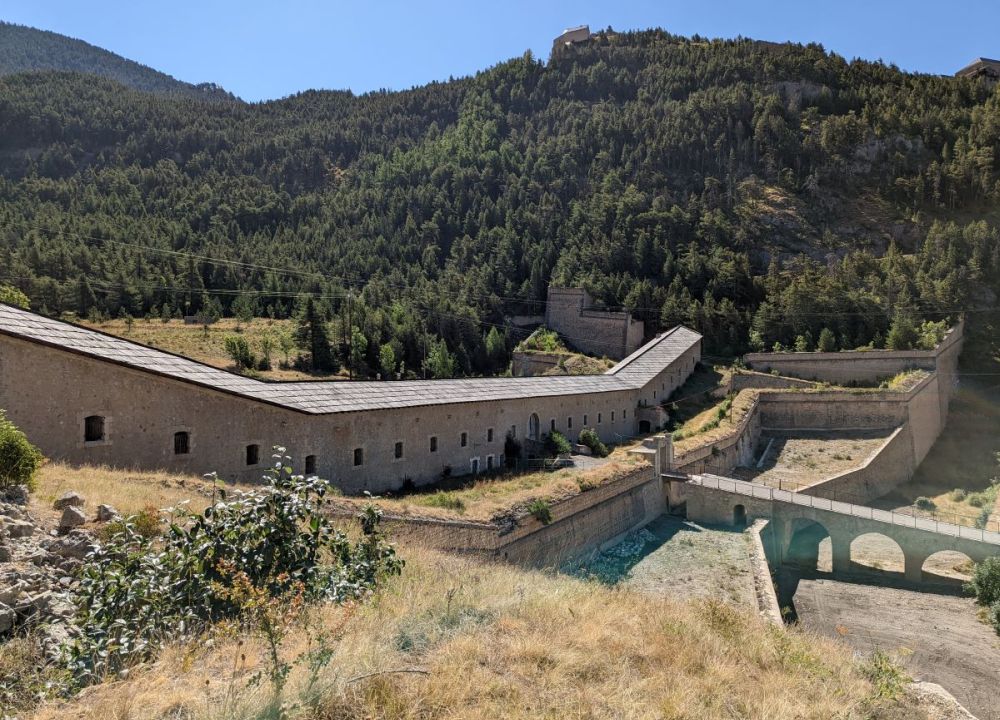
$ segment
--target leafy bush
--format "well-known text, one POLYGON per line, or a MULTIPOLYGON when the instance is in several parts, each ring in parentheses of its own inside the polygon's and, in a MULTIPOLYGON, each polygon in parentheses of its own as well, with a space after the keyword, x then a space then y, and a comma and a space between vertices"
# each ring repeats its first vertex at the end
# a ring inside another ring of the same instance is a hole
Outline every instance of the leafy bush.
POLYGON ((988 615, 990 622, 996 633, 1000 636, 1000 602, 994 604, 990 607, 988 615))
POLYGON ((332 526, 324 508, 332 486, 323 479, 293 475, 281 448, 275 466, 266 473, 267 487, 228 499, 223 491, 222 500, 199 514, 175 507, 166 535, 154 541, 140 533, 134 517, 126 520, 91 557, 82 570, 75 599, 79 611, 74 621, 78 634, 63 648, 66 665, 79 684, 88 684, 152 656, 163 641, 189 637, 218 620, 241 616, 246 605, 240 598, 253 597, 342 601, 366 595, 383 575, 400 573, 402 563, 391 546, 384 543, 378 529, 382 511, 370 504, 359 514, 363 536, 354 543, 332 526))
POLYGON ((152 539, 157 537, 162 533, 163 525, 160 511, 151 505, 144 508, 135 515, 110 521, 99 530, 98 535, 103 541, 107 541, 126 530, 126 525, 131 525, 131 531, 146 539, 152 539))
POLYGON ((554 456, 572 453, 572 448, 569 442, 563 434, 558 431, 554 430, 545 436, 545 448, 548 454, 554 456))
POLYGON ((34 476, 43 459, 42 454, 12 422, 7 419, 5 413, 0 409, 0 490, 22 484, 26 485, 31 489, 35 489, 34 476))
POLYGON ((8 285, 0 284, 0 303, 12 305, 26 310, 30 308, 30 303, 29 299, 25 293, 15 287, 8 285))
POLYGON ((532 501, 528 507, 528 512, 544 525, 548 525, 552 519, 551 508, 549 502, 541 497, 532 501))
POLYGON ((227 354, 233 361, 239 371, 256 368, 256 359, 245 337, 238 335, 230 335, 225 338, 224 343, 225 350, 227 354))
POLYGON ((933 511, 937 509, 935 502, 929 498, 924 496, 920 496, 915 500, 914 505, 918 509, 926 511, 933 511))
POLYGON ((965 500, 967 498, 968 494, 966 490, 961 488, 955 488, 951 493, 951 499, 956 502, 960 502, 965 500))
POLYGON ((976 601, 983 606, 992 606, 1000 602, 1000 556, 993 556, 975 565, 972 576, 969 582, 965 584, 965 589, 976 597, 976 601))
POLYGON ((595 430, 588 428, 584 428, 579 435, 579 443, 588 447, 595 456, 600 457, 606 457, 609 453, 609 449, 601 440, 595 430))
POLYGON ((566 348, 556 332, 542 327, 535 331, 518 346, 517 350, 529 350, 545 352, 565 352, 566 348))

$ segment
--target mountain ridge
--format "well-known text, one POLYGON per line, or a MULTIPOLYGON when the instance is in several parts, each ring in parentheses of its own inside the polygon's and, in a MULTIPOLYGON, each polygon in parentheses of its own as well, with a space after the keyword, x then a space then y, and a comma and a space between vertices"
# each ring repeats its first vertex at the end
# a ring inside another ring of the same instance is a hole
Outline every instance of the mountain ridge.
POLYGON ((77 72, 105 77, 137 90, 214 101, 232 101, 238 98, 212 82, 193 84, 178 80, 167 74, 82 40, 46 30, 0 21, 0 76, 27 72, 50 71, 77 72))
POLYGON ((913 343, 914 328, 971 310, 970 338, 991 323, 1000 286, 1000 93, 983 81, 906 73, 882 63, 847 59, 813 46, 688 38, 655 31, 607 33, 555 51, 545 64, 527 53, 467 77, 396 92, 307 92, 264 103, 192 103, 180 97, 134 92, 112 82, 56 73, 0 77, 0 265, 39 309, 115 315, 199 311, 209 302, 230 314, 237 299, 277 318, 294 313, 303 292, 321 300, 343 358, 362 374, 415 372, 436 352, 463 375, 495 372, 515 339, 504 318, 539 310, 551 284, 584 286, 598 302, 631 310, 651 333, 683 322, 704 334, 708 351, 722 356, 761 347, 812 347, 826 328, 843 348, 913 343))

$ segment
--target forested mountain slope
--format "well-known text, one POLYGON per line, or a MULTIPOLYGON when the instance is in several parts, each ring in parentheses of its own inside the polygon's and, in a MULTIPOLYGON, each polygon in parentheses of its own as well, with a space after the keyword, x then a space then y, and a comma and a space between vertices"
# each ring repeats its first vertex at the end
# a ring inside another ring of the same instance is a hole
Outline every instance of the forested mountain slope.
POLYGON ((454 355, 459 373, 491 372, 503 361, 502 337, 505 314, 541 311, 548 283, 582 284, 608 305, 625 305, 645 320, 650 331, 684 321, 704 332, 710 353, 730 353, 777 344, 852 346, 913 343, 920 323, 968 311, 973 332, 990 343, 1000 272, 1000 244, 994 222, 1000 196, 1000 95, 986 82, 907 74, 884 64, 845 60, 816 46, 690 39, 651 31, 610 35, 560 50, 545 64, 527 54, 465 79, 393 93, 310 92, 264 104, 210 103, 132 91, 111 81, 60 73, 0 77, 0 271, 45 310, 142 314, 161 309, 194 311, 215 297, 227 311, 241 293, 279 317, 294 312, 294 292, 314 292, 335 319, 335 339, 352 342, 355 369, 377 372, 386 344, 409 371, 418 370, 430 347, 454 355))
POLYGON ((234 100, 233 96, 212 83, 192 84, 177 80, 168 75, 85 42, 55 33, 0 21, 0 75, 42 70, 59 70, 92 74, 111 79, 138 90, 215 100, 234 100))

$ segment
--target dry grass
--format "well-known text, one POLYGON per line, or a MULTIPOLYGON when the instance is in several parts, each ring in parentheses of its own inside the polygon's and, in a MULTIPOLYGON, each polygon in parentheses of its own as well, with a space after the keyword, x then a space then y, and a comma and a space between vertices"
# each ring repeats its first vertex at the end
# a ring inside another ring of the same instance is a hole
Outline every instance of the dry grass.
MULTIPOLYGON (((905 717, 894 708, 870 700, 873 692, 845 645, 801 632, 768 626, 758 617, 717 602, 680 602, 576 579, 409 549, 405 572, 363 607, 324 607, 311 614, 312 632, 306 632, 300 617, 283 650, 288 658, 302 655, 319 633, 330 632, 335 650, 331 663, 310 682, 305 665, 296 665, 283 699, 291 717, 330 720, 337 718, 669 718, 675 720, 905 717)), ((34 718, 94 720, 278 718, 268 686, 248 688, 249 677, 267 664, 260 641, 221 632, 208 643, 171 647, 154 666, 135 670, 128 679, 96 687, 69 703, 44 706, 34 718)), ((915 709, 907 718, 926 717, 915 709)))
POLYGON ((717 416, 718 410, 727 400, 721 401, 691 419, 681 428, 685 433, 684 438, 674 442, 674 455, 681 455, 701 446, 717 441, 733 433, 757 399, 759 391, 750 389, 739 391, 733 398, 731 405, 724 418, 716 426, 712 427, 712 422, 717 416))
POLYGON ((39 471, 36 477, 38 485, 32 496, 32 510, 42 518, 57 514, 52 509, 52 502, 67 491, 76 491, 85 497, 89 515, 100 504, 109 504, 125 515, 134 514, 147 507, 166 508, 188 500, 190 509, 200 511, 210 504, 212 497, 212 484, 199 476, 189 476, 160 472, 150 472, 100 466, 73 466, 56 462, 48 462, 39 471))
MULTIPOLYGON (((381 498, 378 503, 393 515, 416 516, 487 521, 522 509, 536 499, 543 499, 552 502, 565 499, 615 480, 634 469, 645 460, 627 453, 629 446, 615 449, 605 464, 591 469, 564 468, 559 470, 501 474, 481 477, 467 486, 457 489, 381 498)), ((364 503, 365 499, 341 498, 337 502, 354 506, 364 503)))
MULTIPOLYGON (((272 339, 274 347, 271 355, 273 370, 259 373, 260 378, 279 381, 312 380, 321 377, 297 371, 279 369, 278 364, 285 359, 280 349, 279 337, 294 333, 295 321, 260 318, 242 326, 236 319, 226 318, 206 327, 196 324, 189 325, 175 319, 165 323, 160 320, 135 319, 130 329, 125 320, 116 319, 98 323, 91 323, 85 320, 76 321, 86 326, 136 342, 162 349, 221 369, 234 370, 232 362, 225 351, 224 342, 227 335, 242 334, 247 340, 255 354, 260 355, 260 344, 263 337, 268 336, 272 339)), ((322 376, 323 379, 335 379, 340 376, 322 376)), ((296 351, 292 351, 291 360, 295 357, 296 351)))

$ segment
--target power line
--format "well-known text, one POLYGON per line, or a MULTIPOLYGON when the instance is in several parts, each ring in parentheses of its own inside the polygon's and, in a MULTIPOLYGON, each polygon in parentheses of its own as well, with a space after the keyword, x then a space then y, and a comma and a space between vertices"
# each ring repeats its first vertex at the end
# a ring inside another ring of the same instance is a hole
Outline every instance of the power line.
MULTIPOLYGON (((26 226, 42 232, 102 243, 108 243, 169 256, 197 260, 205 263, 322 280, 328 280, 328 276, 319 271, 307 271, 215 257, 194 252, 159 248, 135 242, 92 236, 60 229, 52 229, 29 223, 22 223, 26 226)), ((506 295, 486 295, 446 289, 438 286, 435 291, 461 299, 466 296, 483 300, 496 300, 544 306, 555 304, 553 301, 506 295)), ((891 310, 887 308, 875 308, 871 310, 804 312, 796 313, 800 317, 867 317, 886 314, 891 310)), ((908 311, 924 316, 964 313, 1000 313, 1000 308, 959 308, 924 310, 909 306, 908 311)), ((364 285, 377 280, 349 271, 340 271, 337 279, 364 290, 364 285)), ((413 290, 414 286, 394 282, 384 277, 378 277, 377 281, 399 290, 413 290)), ((661 312, 662 308, 635 306, 629 312, 661 312)), ((600 309, 613 311, 614 307, 600 309)), ((625 307, 623 302, 617 307, 625 307)))

